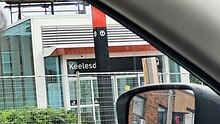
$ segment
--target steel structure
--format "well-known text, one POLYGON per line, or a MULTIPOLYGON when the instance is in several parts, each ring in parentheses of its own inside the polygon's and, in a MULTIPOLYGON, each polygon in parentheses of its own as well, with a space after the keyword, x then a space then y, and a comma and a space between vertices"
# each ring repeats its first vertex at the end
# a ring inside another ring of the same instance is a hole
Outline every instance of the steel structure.
POLYGON ((0 0, 2 1, 8 3, 6 4, 11 4, 24 3, 33 3, 46 2, 64 2, 75 1, 77 0, 0 0))
POLYGON ((18 20, 22 19, 22 14, 29 13, 36 13, 43 12, 46 16, 48 13, 54 16, 56 12, 74 12, 78 14, 86 14, 86 6, 88 6, 88 4, 83 0, 0 0, 0 2, 5 2, 8 4, 4 7, 10 9, 11 23, 13 23, 13 14, 18 14, 18 20), (56 10, 55 7, 58 6, 77 6, 66 10, 56 10), (24 8, 37 8, 41 7, 42 9, 34 9, 26 11, 25 12, 24 8))

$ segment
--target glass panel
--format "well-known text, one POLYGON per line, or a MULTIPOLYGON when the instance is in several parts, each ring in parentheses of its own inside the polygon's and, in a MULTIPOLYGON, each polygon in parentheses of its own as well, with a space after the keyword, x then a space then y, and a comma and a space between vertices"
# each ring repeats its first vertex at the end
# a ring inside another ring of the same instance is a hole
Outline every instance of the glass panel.
MULTIPOLYGON (((48 105, 53 108, 58 109, 62 107, 63 107, 63 101, 62 88, 62 84, 61 77, 59 76, 54 76, 50 77, 46 77, 47 91, 47 95, 48 105)), ((45 63, 45 71, 46 75, 59 75, 61 74, 60 67, 60 61, 59 57, 48 57, 44 59, 45 63)))
POLYGON ((11 54, 10 47, 9 42, 10 44, 9 40, 10 41, 9 37, 6 37, 6 39, 5 37, 1 43, 3 44, 1 44, 2 48, 1 52, 2 60, 2 70, 3 76, 10 76, 12 72, 11 69, 12 71, 11 62, 11 54))
POLYGON ((80 83, 80 91, 81 97, 80 95, 81 100, 80 98, 80 103, 81 105, 85 105, 92 104, 92 100, 91 87, 91 80, 81 80, 80 83))
POLYGON ((135 96, 133 99, 133 107, 131 108, 133 108, 132 112, 137 115, 141 117, 144 117, 144 109, 146 101, 146 99, 144 98, 138 97, 140 96, 135 96))
MULTIPOLYGON (((100 97, 99 96, 98 84, 97 79, 94 79, 93 82, 94 98, 95 105, 96 103, 97 105, 100 97)), ((114 87, 112 83, 112 91, 114 94, 115 90, 114 92, 114 87)), ((113 101, 115 101, 115 98, 113 93, 113 101)), ((111 82, 113 82, 113 79, 111 79, 111 82)))
POLYGON ((24 90, 23 88, 24 94, 24 103, 25 101, 24 105, 27 106, 36 106, 36 93, 35 84, 35 80, 34 78, 30 78, 26 77, 25 79, 24 77, 23 84, 24 90))
POLYGON ((45 65, 45 71, 46 75, 60 75, 61 74, 60 63, 60 58, 58 57, 46 57, 45 59, 44 57, 45 65))
POLYGON ((20 108, 24 106, 23 101, 23 94, 22 79, 20 78, 15 78, 14 80, 13 78, 14 92, 14 101, 16 105, 15 106, 16 108, 20 108))
POLYGON ((11 63, 3 63, 3 68, 2 66, 4 76, 11 76, 12 73, 11 68, 11 63))
MULTIPOLYGON (((34 75, 34 66, 33 59, 32 44, 31 27, 30 20, 27 21, 22 23, 19 28, 20 28, 20 33, 19 31, 20 39, 19 37, 20 43, 20 52, 21 58, 20 56, 21 62, 21 75, 27 76, 34 75)), ((25 106, 36 106, 36 96, 35 79, 33 78, 24 78, 23 82, 24 92, 24 98, 25 106)), ((16 42, 15 40, 14 42, 16 42)))
POLYGON ((63 107, 62 91, 61 86, 61 81, 60 77, 46 77, 47 89, 47 94, 48 106, 52 107, 50 108, 58 109, 62 107, 63 107))
POLYGON ((4 109, 5 105, 4 100, 4 89, 3 84, 4 86, 3 80, 0 80, 0 109, 4 109))
POLYGON ((136 87, 138 86, 138 81, 137 77, 129 77, 125 78, 117 78, 118 91, 118 95, 120 95, 126 91, 136 87))
MULTIPOLYGON (((90 105, 94 103, 92 103, 91 84, 91 80, 81 80, 80 83, 80 105, 90 105)), ((70 100, 71 106, 76 106, 77 104, 77 96, 76 92, 77 94, 76 89, 77 91, 76 86, 76 81, 72 80, 73 81, 69 81, 69 86, 70 96, 70 100)))
POLYGON ((10 52, 9 51, 7 52, 2 52, 2 59, 3 63, 11 63, 10 56, 10 52))
POLYGON ((101 124, 100 112, 100 108, 99 107, 95 107, 96 120, 96 124, 101 124))
POLYGON ((159 106, 158 109, 158 124, 166 124, 167 110, 166 108, 163 108, 159 106))
POLYGON ((22 63, 22 67, 23 75, 27 76, 28 75, 34 75, 34 68, 33 57, 32 48, 31 35, 22 35, 21 38, 21 43, 20 41, 21 47, 21 53, 22 63))
POLYGON ((83 123, 87 124, 91 124, 95 123, 93 115, 93 107, 83 107, 85 108, 81 108, 81 109, 82 123, 85 124, 83 123))
MULTIPOLYGON (((22 75, 22 71, 21 56, 20 41, 19 43, 20 39, 20 36, 15 34, 15 36, 11 37, 10 38, 10 43, 11 59, 12 75, 15 76, 20 76, 22 75)), ((14 79, 13 80, 13 84, 14 100, 15 108, 20 108, 25 105, 23 103, 23 98, 22 79, 16 78, 14 79)))
MULTIPOLYGON (((30 20, 28 20, 4 31, 1 35, 2 40, 1 45, 1 55, 0 53, 1 62, 0 75, 3 76, 21 76, 34 75, 33 56, 32 47, 31 34, 31 30, 30 20)), ((36 92, 34 78, 28 78, 24 77, 26 78, 20 78, 2 79, 2 89, 4 89, 2 95, 3 101, 0 100, 0 102, 6 102, 4 103, 5 104, 1 103, 0 104, 5 105, 1 107, 4 108, 18 108, 26 106, 36 106, 36 92)))
POLYGON ((14 104, 13 101, 14 103, 13 96, 13 86, 12 88, 13 84, 11 79, 3 79, 4 85, 3 83, 4 89, 4 100, 5 104, 4 109, 14 108, 14 104))
POLYGON ((194 124, 194 118, 195 114, 193 110, 187 110, 187 113, 185 115, 185 124, 194 124))
POLYGON ((77 105, 77 101, 76 90, 76 81, 71 80, 69 81, 69 85, 70 99, 70 105, 72 106, 76 106, 77 105))
POLYGON ((94 96, 94 100, 95 104, 98 104, 98 100, 99 96, 98 88, 97 79, 95 80, 93 80, 93 86, 94 96))
POLYGON ((13 76, 20 76, 22 72, 21 69, 22 65, 21 64, 21 57, 20 59, 21 55, 21 50, 19 39, 20 41, 20 36, 18 35, 16 35, 10 38, 10 40, 11 57, 12 73, 13 76))
POLYGON ((170 59, 169 60, 169 70, 171 74, 170 75, 170 82, 176 83, 180 83, 181 82, 181 78, 179 72, 180 74, 180 67, 177 63, 170 59), (172 74, 173 73, 175 74, 172 74))

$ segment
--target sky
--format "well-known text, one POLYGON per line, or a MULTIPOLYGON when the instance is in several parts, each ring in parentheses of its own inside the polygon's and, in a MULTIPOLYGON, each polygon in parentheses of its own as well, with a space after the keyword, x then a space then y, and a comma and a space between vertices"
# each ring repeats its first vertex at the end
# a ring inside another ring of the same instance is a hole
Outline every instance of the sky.
MULTIPOLYGON (((31 12, 34 11, 44 11, 45 9, 41 7, 22 7, 21 10, 23 11, 22 16, 22 18, 25 18, 31 16, 41 15, 45 15, 45 12, 31 12), (26 13, 27 12, 29 13, 26 13)), ((11 18, 10 9, 8 8, 3 8, 8 5, 4 2, 0 2, 0 8, 4 15, 7 21, 7 25, 10 25, 11 23, 11 18)), ((72 10, 77 9, 77 6, 73 5, 68 5, 70 6, 55 6, 54 9, 56 11, 56 10, 60 11, 58 10, 72 10)), ((18 10, 17 8, 13 8, 12 11, 13 12, 12 16, 13 20, 12 18, 12 23, 16 22, 17 20, 18 22, 18 10)), ((70 15, 77 14, 77 12, 75 12, 71 11, 71 12, 55 12, 55 13, 55 15, 70 15)), ((86 9, 87 14, 91 14, 90 6, 87 6, 86 9)), ((47 12, 47 15, 51 15, 51 13, 49 12, 47 12)), ((50 11, 51 8, 50 7, 46 10, 49 11, 50 11)))

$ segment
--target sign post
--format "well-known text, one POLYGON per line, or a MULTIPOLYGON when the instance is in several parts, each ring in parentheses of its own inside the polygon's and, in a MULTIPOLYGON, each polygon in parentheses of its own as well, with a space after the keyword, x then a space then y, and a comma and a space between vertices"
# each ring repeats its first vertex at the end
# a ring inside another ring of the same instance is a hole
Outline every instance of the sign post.
MULTIPOLYGON (((93 32, 94 37, 95 53, 95 58, 98 71, 103 72, 108 72, 111 70, 110 65, 109 55, 108 46, 107 32, 106 23, 106 18, 105 14, 100 11, 94 7, 92 5, 92 12, 93 32)), ((97 78, 98 87, 99 97, 99 105, 101 121, 102 124, 113 124, 115 119, 113 118, 115 117, 114 114, 113 95, 111 77, 110 75, 98 75, 97 78)))

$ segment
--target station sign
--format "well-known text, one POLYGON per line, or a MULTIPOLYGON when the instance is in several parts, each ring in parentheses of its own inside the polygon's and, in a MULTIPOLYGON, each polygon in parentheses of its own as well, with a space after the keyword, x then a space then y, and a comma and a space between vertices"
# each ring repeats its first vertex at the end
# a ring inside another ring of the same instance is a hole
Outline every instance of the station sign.
MULTIPOLYGON (((110 64, 112 73, 113 72, 118 72, 135 71, 141 71, 142 69, 142 58, 146 58, 146 56, 142 56, 144 57, 139 56, 141 57, 124 57, 110 58, 110 64)), ((67 60, 67 66, 68 74, 74 74, 77 72, 75 71, 84 72, 96 72, 98 71, 97 64, 95 60, 96 59, 69 59, 71 60, 67 60)), ((162 72, 163 63, 162 60, 162 56, 153 56, 156 57, 157 62, 158 72, 162 72)), ((148 57, 153 57, 151 56, 147 56, 148 57)))

